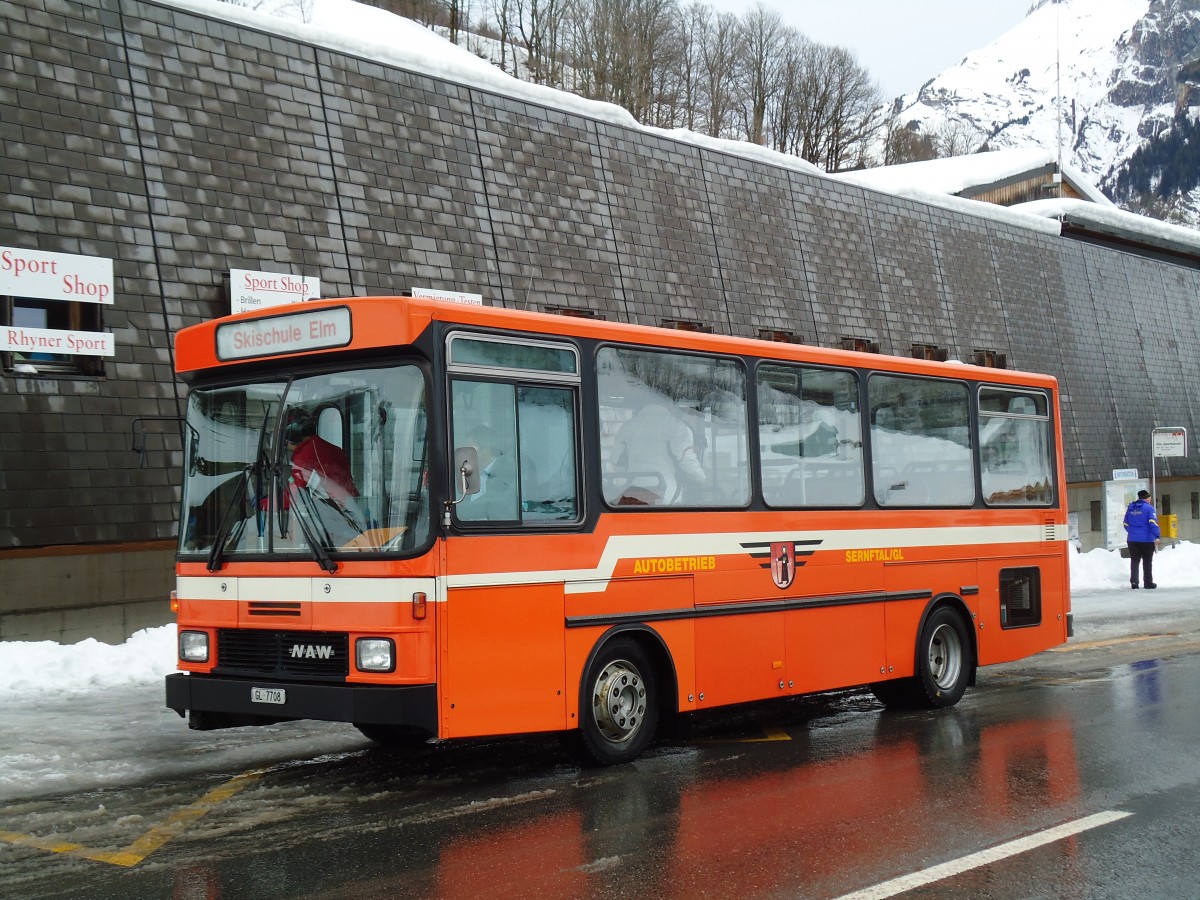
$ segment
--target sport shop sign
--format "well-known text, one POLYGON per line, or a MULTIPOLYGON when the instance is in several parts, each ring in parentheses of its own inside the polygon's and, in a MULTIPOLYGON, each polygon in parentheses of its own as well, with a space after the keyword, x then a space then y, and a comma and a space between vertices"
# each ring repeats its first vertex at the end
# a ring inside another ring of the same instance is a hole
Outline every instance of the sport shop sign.
MULTIPOLYGON (((111 305, 114 301, 113 263, 111 259, 6 247, 0 247, 0 295, 24 299, 91 303, 111 305)), ((30 355, 39 354, 115 356, 115 348, 112 334, 105 332, 55 330, 10 324, 0 328, 0 350, 30 355)))
POLYGON ((231 312, 235 314, 263 308, 309 301, 320 298, 320 279, 316 278, 236 269, 230 269, 231 312))
POLYGON ((113 280, 113 264, 112 259, 0 247, 0 295, 46 300, 86 302, 109 304, 114 303, 113 280))

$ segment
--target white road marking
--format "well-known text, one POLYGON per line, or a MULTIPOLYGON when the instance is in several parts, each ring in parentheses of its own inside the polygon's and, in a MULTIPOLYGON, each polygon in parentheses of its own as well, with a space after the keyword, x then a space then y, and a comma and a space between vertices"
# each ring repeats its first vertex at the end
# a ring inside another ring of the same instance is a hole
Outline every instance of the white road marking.
POLYGON ((1129 817, 1132 813, 1120 811, 1105 811, 987 849, 979 852, 844 895, 836 900, 881 900, 1008 858, 1092 829, 1129 817))

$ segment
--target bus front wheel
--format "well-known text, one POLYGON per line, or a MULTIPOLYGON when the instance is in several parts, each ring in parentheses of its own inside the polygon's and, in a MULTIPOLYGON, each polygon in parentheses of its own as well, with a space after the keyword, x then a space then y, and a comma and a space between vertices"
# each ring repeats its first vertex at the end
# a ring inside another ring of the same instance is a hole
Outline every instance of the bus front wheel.
POLYGON ((871 690, 886 707, 944 708, 955 705, 961 698, 971 677, 972 665, 968 632, 962 616, 949 606, 941 606, 932 611, 921 630, 916 650, 916 673, 913 677, 871 684, 871 690))
POLYGON ((621 764, 637 758, 653 740, 660 713, 653 663, 638 643, 628 638, 616 638, 602 647, 588 668, 581 686, 579 740, 585 761, 601 765, 621 764))

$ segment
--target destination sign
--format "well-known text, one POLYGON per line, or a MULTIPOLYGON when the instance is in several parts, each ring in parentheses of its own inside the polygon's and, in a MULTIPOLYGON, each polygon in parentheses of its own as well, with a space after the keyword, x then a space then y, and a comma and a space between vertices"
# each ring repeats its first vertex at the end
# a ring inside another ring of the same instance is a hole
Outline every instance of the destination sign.
POLYGON ((330 309, 311 310, 283 315, 225 323, 218 326, 216 333, 216 347, 218 359, 231 360, 270 356, 346 346, 350 344, 352 337, 350 310, 344 306, 330 309))

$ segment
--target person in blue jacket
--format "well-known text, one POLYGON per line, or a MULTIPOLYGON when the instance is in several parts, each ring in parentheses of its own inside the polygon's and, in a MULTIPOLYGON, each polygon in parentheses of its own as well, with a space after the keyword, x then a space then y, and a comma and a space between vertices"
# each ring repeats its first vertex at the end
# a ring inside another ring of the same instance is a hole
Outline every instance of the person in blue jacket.
POLYGON ((1148 590, 1158 587, 1153 580, 1152 569, 1153 558, 1160 532, 1154 508, 1149 501, 1150 493, 1143 489, 1138 492, 1137 499, 1130 504, 1124 518, 1131 567, 1130 574, 1131 588, 1139 589, 1139 560, 1144 574, 1143 583, 1148 590))

